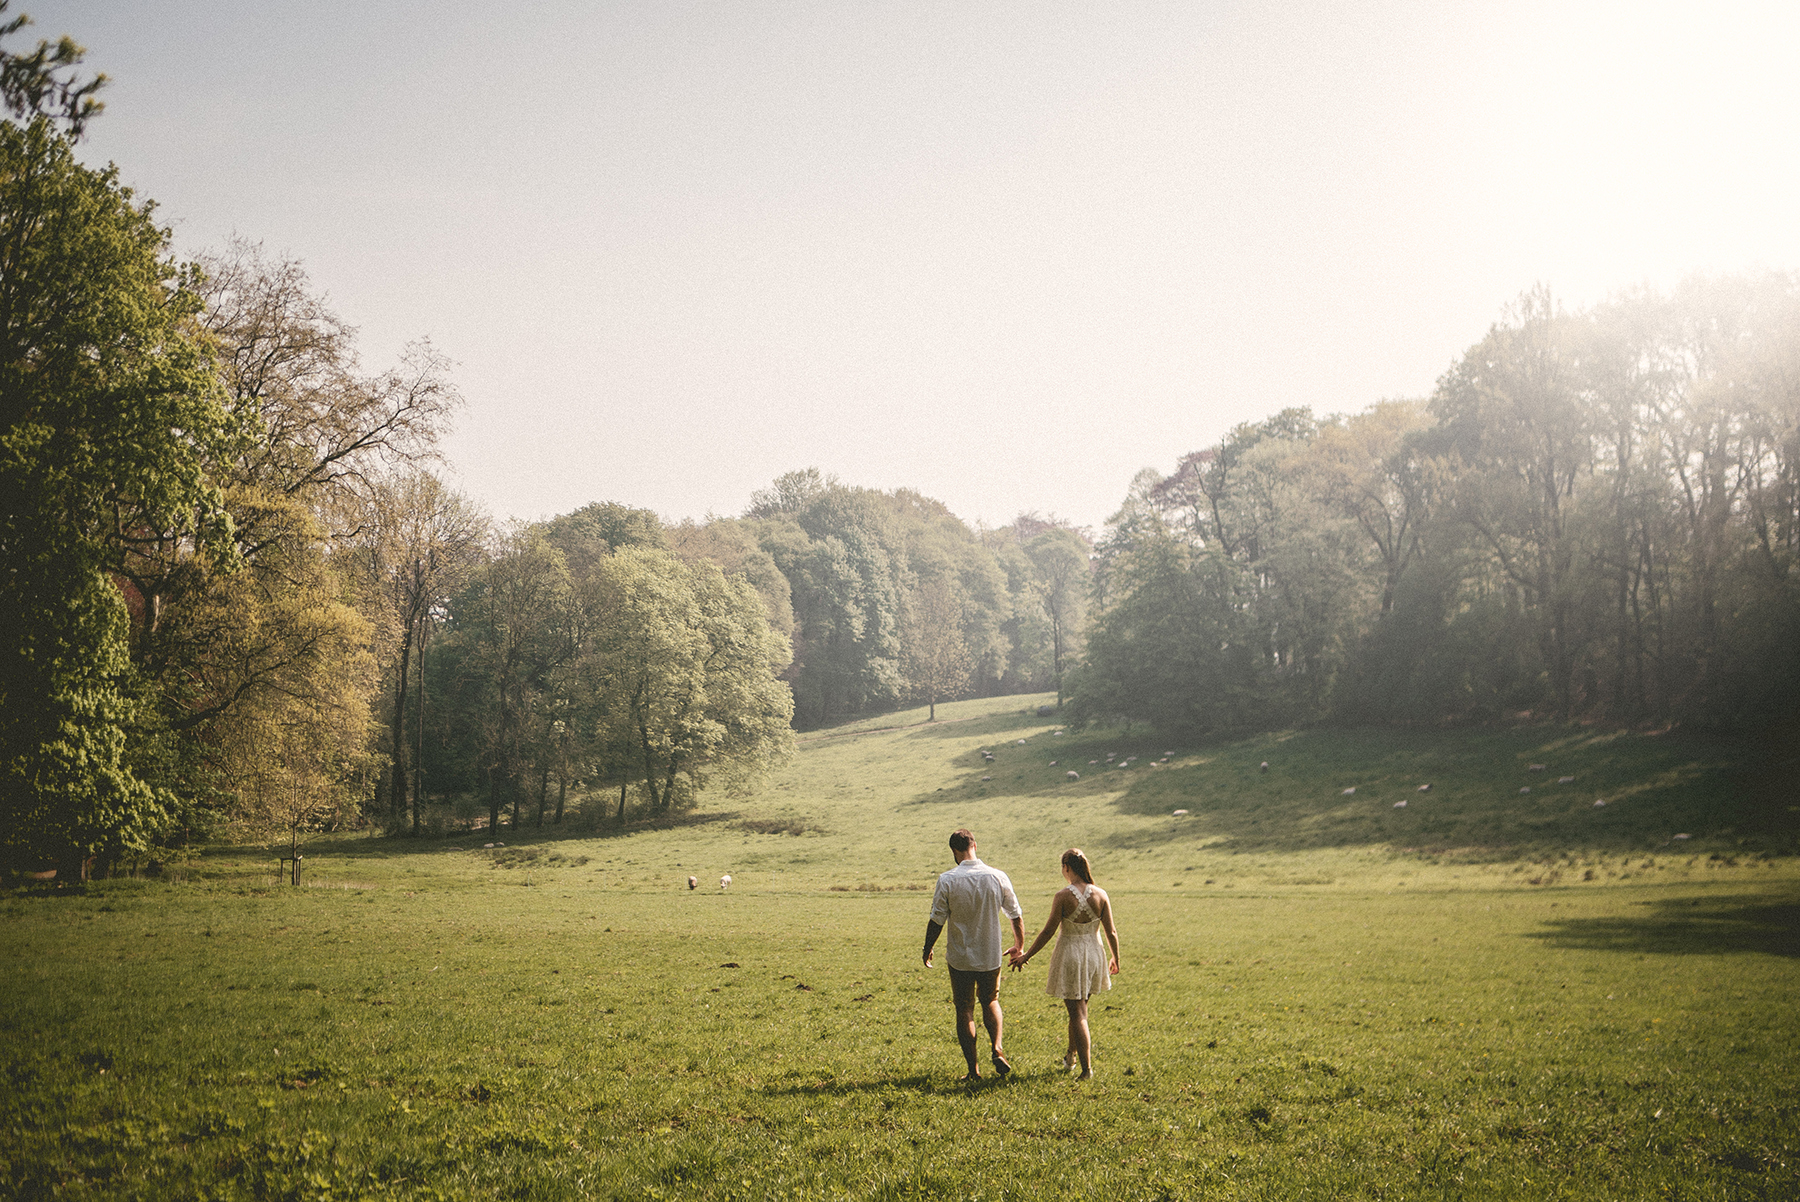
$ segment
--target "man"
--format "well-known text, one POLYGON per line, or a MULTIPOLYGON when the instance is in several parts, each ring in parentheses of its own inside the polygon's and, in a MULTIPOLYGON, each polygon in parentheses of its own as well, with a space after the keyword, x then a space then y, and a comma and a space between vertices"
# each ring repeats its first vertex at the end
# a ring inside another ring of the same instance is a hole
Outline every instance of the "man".
POLYGON ((946 950, 956 1012, 957 1034, 969 1070, 963 1081, 980 1081, 973 1011, 979 1001, 996 1071, 1003 1080, 1013 1070, 1003 1051, 1003 1017, 997 998, 1001 964, 1021 953, 1025 938, 1021 910, 1008 875, 979 861, 975 836, 968 829, 958 829, 948 838, 956 866, 939 876, 924 942, 923 963, 928 968, 933 967, 933 949, 941 933, 948 930, 946 950), (1013 947, 1002 955, 1001 917, 1011 920, 1013 947))

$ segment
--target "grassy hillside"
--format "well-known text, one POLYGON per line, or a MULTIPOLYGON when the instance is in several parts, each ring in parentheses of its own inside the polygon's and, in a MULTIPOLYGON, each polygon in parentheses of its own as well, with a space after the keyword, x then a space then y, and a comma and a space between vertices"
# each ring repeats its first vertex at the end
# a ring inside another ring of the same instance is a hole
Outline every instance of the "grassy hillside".
POLYGON ((312 847, 308 888, 274 888, 272 865, 244 849, 212 848, 169 880, 0 897, 0 1044, 8 1087, 0 1091, 0 1176, 18 1197, 1052 1197, 1079 1189, 1111 1197, 1781 1197, 1795 1194, 1800 884, 1789 803, 1742 748, 1571 729, 1417 734, 1316 732, 1189 749, 1126 732, 1067 734, 1008 699, 944 706, 817 734, 763 793, 673 829, 550 839, 529 831, 430 843, 351 838, 312 847), (955 825, 976 829, 985 858, 1012 873, 1033 930, 1044 914, 1063 846, 1085 846, 1120 915, 1125 971, 1093 1005, 1098 1080, 1079 1085, 1048 1067, 1062 1046, 1062 1012, 1031 969, 1005 982, 1009 1049, 1021 1072, 1008 1084, 963 1088, 944 977, 917 962, 929 888, 955 825))

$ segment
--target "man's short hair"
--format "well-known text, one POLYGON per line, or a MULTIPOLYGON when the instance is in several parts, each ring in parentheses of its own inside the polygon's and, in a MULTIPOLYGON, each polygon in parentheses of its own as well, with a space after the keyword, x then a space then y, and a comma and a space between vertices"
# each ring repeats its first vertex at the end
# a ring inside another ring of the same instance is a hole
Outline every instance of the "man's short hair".
POLYGON ((971 831, 965 828, 959 828, 949 836, 949 846, 954 853, 960 855, 966 852, 976 842, 975 837, 971 831))

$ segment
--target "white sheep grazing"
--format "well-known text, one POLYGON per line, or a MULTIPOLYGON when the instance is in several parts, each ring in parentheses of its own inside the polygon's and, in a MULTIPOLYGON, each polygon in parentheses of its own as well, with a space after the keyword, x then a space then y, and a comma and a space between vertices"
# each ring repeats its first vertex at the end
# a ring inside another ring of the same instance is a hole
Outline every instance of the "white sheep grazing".
POLYGON ((721 890, 728 890, 732 882, 732 876, 728 873, 721 876, 719 886, 721 890))
POLYGON ((1344 789, 1341 791, 1341 795, 1346 796, 1354 795, 1356 791, 1356 787, 1352 786, 1344 789))
POLYGON ((1672 837, 1676 840, 1681 840, 1683 841, 1688 840, 1692 837, 1686 833, 1678 833, 1672 837))
POLYGON ((1603 799, 1596 799, 1593 804, 1593 808, 1604 808, 1608 803, 1603 799))
POLYGON ((1531 786, 1524 786, 1518 791, 1522 795, 1531 793, 1531 786))
POLYGON ((1269 769, 1269 763, 1265 761, 1259 765, 1259 772, 1266 773, 1269 769))
POLYGON ((1568 776, 1559 777, 1557 783, 1562 784, 1572 783, 1576 778, 1572 775, 1568 776))
POLYGON ((984 782, 990 781, 994 778, 990 775, 985 775, 979 779, 984 782))
POLYGON ((1057 766, 1057 761, 1050 761, 1048 766, 1057 766))
POLYGON ((1177 809, 1172 812, 1172 816, 1178 817, 1189 816, 1190 811, 1186 809, 1177 809))
POLYGON ((1425 783, 1418 787, 1416 791, 1422 793, 1430 791, 1433 787, 1431 783, 1425 783))
POLYGON ((1394 804, 1393 808, 1406 808, 1408 804, 1406 800, 1402 799, 1394 804))
POLYGON ((1070 770, 1066 772, 1066 778, 1070 780, 1079 780, 1080 776, 1078 772, 1074 770, 1070 770))
POLYGON ((687 880, 689 890, 692 891, 697 888, 698 881, 696 876, 690 875, 687 880))
POLYGON ((1017 745, 1025 745, 1028 740, 1021 738, 1017 740, 1017 745))

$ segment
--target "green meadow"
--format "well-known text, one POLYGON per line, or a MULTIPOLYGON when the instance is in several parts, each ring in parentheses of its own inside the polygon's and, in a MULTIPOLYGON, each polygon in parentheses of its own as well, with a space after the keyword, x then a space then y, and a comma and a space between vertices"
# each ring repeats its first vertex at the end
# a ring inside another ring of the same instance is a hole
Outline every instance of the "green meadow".
POLYGON ((303 887, 280 886, 262 848, 210 847, 155 879, 0 893, 0 1180, 11 1198, 1146 1198, 1792 1198, 1800 1195, 1800 888, 1793 789, 1750 747, 1573 726, 1454 732, 1312 731, 1195 747, 1121 730, 1063 733, 1025 697, 940 705, 803 737, 797 757, 752 798, 712 799, 685 824, 649 830, 590 823, 422 840, 337 836, 310 844, 303 887), (1056 886, 1059 851, 1082 845, 1115 900, 1124 971, 1092 1004, 1097 1080, 1080 1084, 1051 1065, 1063 1048, 1064 1012, 1032 967, 1003 983, 1012 1080, 963 1086, 945 973, 918 962, 932 879, 950 863, 945 837, 960 824, 976 830, 984 859, 1010 872, 1034 934, 1056 886))

